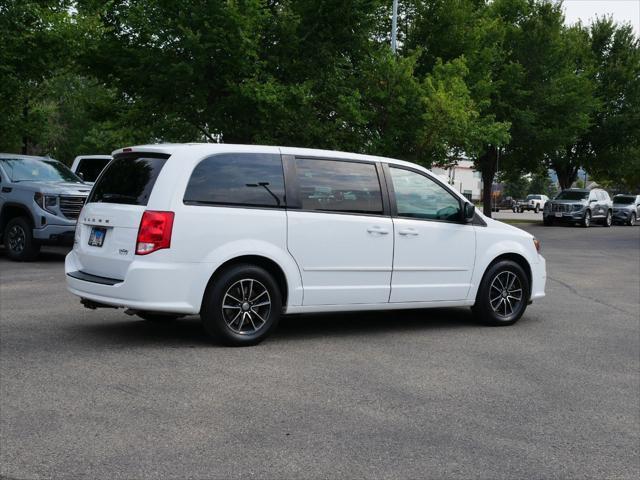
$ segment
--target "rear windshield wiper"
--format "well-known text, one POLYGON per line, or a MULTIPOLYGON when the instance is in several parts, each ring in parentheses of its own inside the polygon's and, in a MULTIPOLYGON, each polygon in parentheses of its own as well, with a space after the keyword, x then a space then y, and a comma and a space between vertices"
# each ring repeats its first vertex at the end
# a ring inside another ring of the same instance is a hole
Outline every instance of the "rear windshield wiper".
POLYGON ((138 199, 138 197, 134 196, 121 194, 111 193, 107 193, 102 195, 102 200, 112 201, 115 200, 124 200, 137 203, 138 199))

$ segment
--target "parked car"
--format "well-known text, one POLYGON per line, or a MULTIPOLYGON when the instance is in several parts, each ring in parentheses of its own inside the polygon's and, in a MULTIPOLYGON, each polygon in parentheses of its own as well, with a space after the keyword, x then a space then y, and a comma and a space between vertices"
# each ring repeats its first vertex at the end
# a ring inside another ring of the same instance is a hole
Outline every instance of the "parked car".
POLYGON ((616 223, 626 224, 631 226, 635 225, 637 219, 640 218, 640 195, 624 194, 614 195, 613 202, 613 221, 616 223))
POLYGON ((556 221, 560 221, 580 224, 585 227, 590 227, 593 221, 601 222, 605 227, 610 227, 612 223, 613 213, 613 203, 606 191, 599 189, 577 189, 573 188, 562 191, 552 200, 548 201, 545 205, 543 212, 543 221, 544 225, 551 225, 556 221))
POLYGON ((71 166, 71 170, 84 180, 88 184, 92 185, 106 165, 111 161, 112 157, 109 155, 82 155, 80 156, 76 156, 71 166))
POLYGON ((531 194, 526 197, 526 202, 521 210, 532 211, 536 213, 544 209, 544 206, 549 199, 546 195, 538 194, 531 194))
POLYGON ((276 327, 281 314, 465 306, 472 306, 480 320, 491 325, 511 325, 521 317, 530 301, 544 297, 545 259, 539 254, 539 244, 530 233, 482 216, 462 195, 418 165, 397 160, 349 153, 296 148, 215 144, 141 146, 118 150, 95 185, 80 218, 72 252, 66 257, 65 268, 68 287, 88 308, 120 307, 147 320, 171 319, 190 314, 199 314, 208 333, 230 345, 252 345, 262 340, 276 327))
POLYGON ((496 201, 494 201, 492 207, 492 211, 497 212, 498 212, 503 209, 513 209, 514 201, 511 197, 502 197, 496 201))
POLYGON ((0 154, 0 234, 9 258, 18 261, 34 260, 43 244, 72 244, 76 221, 91 188, 59 161, 49 158, 9 154, 0 154))
POLYGON ((527 204, 527 201, 523 199, 513 199, 512 202, 512 211, 515 213, 521 213, 524 211, 527 204))

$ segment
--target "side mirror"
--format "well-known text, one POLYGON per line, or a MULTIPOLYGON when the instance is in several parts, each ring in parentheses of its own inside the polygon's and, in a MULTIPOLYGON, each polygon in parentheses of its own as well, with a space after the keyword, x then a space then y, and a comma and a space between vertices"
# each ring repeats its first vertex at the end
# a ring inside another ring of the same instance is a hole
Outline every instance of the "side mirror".
POLYGON ((84 179, 84 174, 82 172, 78 172, 77 174, 83 181, 84 179))
POLYGON ((463 209, 463 214, 465 222, 466 223, 471 223, 473 220, 475 216, 475 207, 473 204, 469 203, 465 203, 463 209))

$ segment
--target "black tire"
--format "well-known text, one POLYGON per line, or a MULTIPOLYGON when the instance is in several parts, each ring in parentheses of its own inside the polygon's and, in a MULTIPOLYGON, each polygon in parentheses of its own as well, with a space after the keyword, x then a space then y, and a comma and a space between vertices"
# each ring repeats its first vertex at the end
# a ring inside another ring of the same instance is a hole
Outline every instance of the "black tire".
POLYGON ((174 321, 182 317, 182 315, 172 314, 166 314, 158 312, 137 312, 136 315, 142 319, 148 321, 156 323, 162 323, 174 321))
POLYGON ((543 225, 545 226, 549 226, 553 225, 553 220, 548 217, 543 217, 543 225))
POLYGON ((536 205, 534 211, 536 214, 539 213, 540 209, 539 210, 539 205, 536 205))
POLYGON ((277 326, 282 312, 282 294, 273 276, 261 267, 247 264, 240 264, 225 270, 212 281, 206 289, 201 310, 201 317, 205 330, 213 338, 228 346, 249 346, 261 343, 277 326), (229 304, 229 308, 222 307, 229 304))
POLYGON ((508 260, 501 260, 491 265, 484 274, 477 294, 476 301, 472 309, 477 320, 483 324, 493 326, 504 326, 511 325, 518 321, 524 313, 528 303, 530 292, 529 280, 522 267, 514 261, 508 260), (512 285, 514 290, 507 290, 509 279, 516 277, 512 285), (507 279, 505 288, 500 291, 500 282, 507 279), (518 287, 520 291, 519 300, 515 300, 518 287), (503 304, 505 310, 503 315, 502 310, 503 304))
POLYGON ((34 241, 32 227, 28 219, 24 217, 17 217, 10 220, 6 226, 3 235, 3 239, 8 258, 14 261, 31 261, 36 258, 40 250, 40 245, 34 241))
POLYGON ((588 209, 585 213, 585 214, 581 223, 581 225, 585 228, 589 228, 591 225, 591 213, 588 209))
POLYGON ((633 211, 628 221, 628 225, 630 226, 634 226, 636 221, 636 213, 634 212, 633 211))
POLYGON ((612 211, 610 210, 608 210, 607 214, 604 219, 602 224, 603 224, 604 227, 611 227, 613 220, 612 211))

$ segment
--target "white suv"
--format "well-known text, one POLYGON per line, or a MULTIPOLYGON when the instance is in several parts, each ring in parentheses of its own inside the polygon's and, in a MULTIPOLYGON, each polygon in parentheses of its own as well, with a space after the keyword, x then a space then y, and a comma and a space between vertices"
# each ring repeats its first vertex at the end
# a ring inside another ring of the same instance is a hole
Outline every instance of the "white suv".
POLYGON ((257 344, 273 330, 282 314, 317 312, 472 306, 480 320, 491 325, 509 325, 520 319, 529 301, 543 297, 546 278, 545 261, 533 236, 521 230, 481 216, 467 200, 427 170, 412 163, 378 157, 339 152, 295 148, 214 144, 140 146, 119 150, 100 177, 79 217, 73 251, 67 256, 65 268, 68 287, 88 308, 119 307, 152 321, 199 313, 207 332, 228 345, 257 344))

